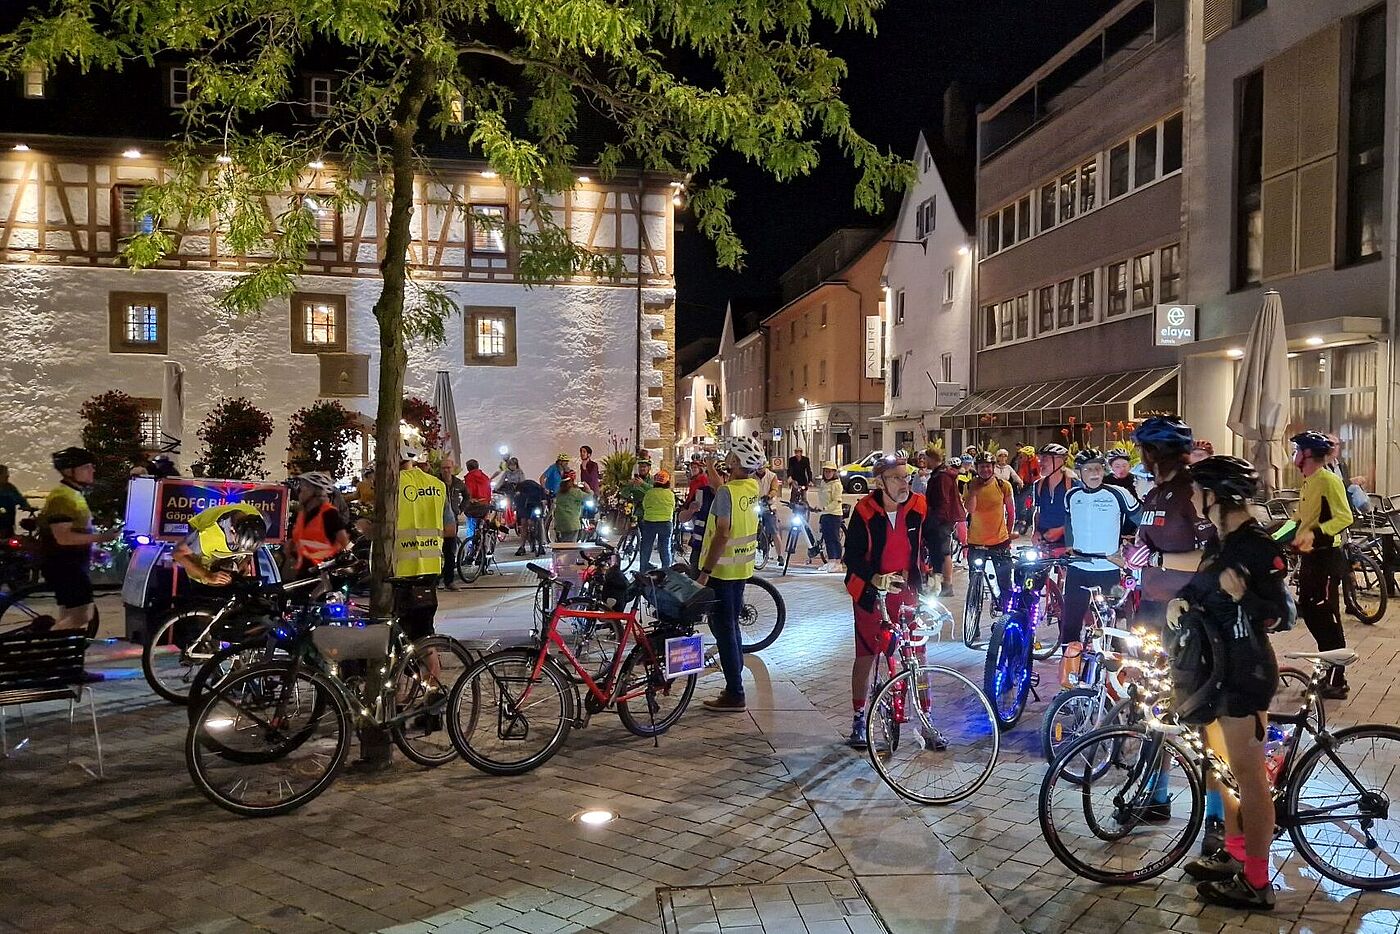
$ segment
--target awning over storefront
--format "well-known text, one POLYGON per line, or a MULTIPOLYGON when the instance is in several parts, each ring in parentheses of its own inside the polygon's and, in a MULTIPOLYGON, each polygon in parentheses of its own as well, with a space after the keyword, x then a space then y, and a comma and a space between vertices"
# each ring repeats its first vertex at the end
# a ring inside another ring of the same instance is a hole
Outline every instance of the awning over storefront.
MULTIPOLYGON (((1135 407, 1161 389, 1178 374, 1178 367, 1172 366, 1078 378, 1025 384, 978 392, 969 395, 940 418, 941 427, 945 429, 979 430, 989 427, 1057 427, 1072 423, 1100 424, 1128 420, 1140 414, 1135 407)), ((1166 410, 1176 410, 1174 392, 1166 410)))

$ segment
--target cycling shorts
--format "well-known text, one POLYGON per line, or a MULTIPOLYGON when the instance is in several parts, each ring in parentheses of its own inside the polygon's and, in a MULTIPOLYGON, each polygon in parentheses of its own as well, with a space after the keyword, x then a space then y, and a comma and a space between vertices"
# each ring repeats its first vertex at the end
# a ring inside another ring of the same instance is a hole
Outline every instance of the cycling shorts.
POLYGON ((952 543, 954 531, 954 523, 935 523, 933 531, 933 538, 930 556, 930 563, 934 572, 941 573, 943 560, 952 554, 952 543))
MULTIPOLYGON (((886 625, 877 608, 869 611, 862 609, 858 604, 854 606, 854 625, 855 653, 857 658, 871 657, 887 652, 891 644, 893 629, 886 625)), ((886 606, 891 620, 897 620, 900 608, 906 606, 912 607, 917 605, 917 595, 912 588, 906 587, 901 592, 886 594, 886 606)))
POLYGON ((41 564, 41 573, 46 583, 54 589, 56 601, 60 607, 67 609, 82 607, 94 603, 94 593, 86 561, 73 561, 60 558, 48 558, 41 564))

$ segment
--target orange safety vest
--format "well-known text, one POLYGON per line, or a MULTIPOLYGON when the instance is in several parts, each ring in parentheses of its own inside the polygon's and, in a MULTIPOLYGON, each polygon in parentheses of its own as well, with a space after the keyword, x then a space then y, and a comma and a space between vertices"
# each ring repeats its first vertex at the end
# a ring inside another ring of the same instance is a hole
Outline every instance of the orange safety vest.
POLYGON ((337 552, 336 546, 330 541, 326 532, 324 521, 327 510, 334 508, 327 503, 323 505, 308 519, 306 510, 300 511, 295 520, 291 535, 293 543, 302 564, 320 563, 334 556, 337 552))

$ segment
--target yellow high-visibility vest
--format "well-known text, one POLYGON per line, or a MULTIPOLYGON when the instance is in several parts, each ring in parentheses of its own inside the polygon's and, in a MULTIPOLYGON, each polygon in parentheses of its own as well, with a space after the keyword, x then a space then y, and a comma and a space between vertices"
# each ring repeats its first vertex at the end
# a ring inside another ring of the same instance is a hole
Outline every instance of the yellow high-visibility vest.
POLYGON ((731 498, 730 523, 730 536, 724 550, 716 559, 710 557, 710 545, 714 535, 716 517, 712 509, 707 519, 701 552, 701 560, 713 565, 710 577, 719 580, 746 580, 753 577, 758 527, 759 484, 752 478, 728 481, 722 488, 728 490, 731 498))
POLYGON ((253 506, 245 503, 235 503, 207 508, 194 516, 189 523, 190 530, 197 534, 200 553, 204 566, 209 567, 213 562, 233 558, 236 554, 229 549, 226 531, 219 524, 220 520, 233 515, 243 514, 263 517, 261 512, 253 506))
POLYGON ((409 468, 401 471, 399 479, 399 506, 393 553, 393 576, 398 577, 410 577, 442 574, 443 524, 446 488, 443 481, 417 468, 409 468))

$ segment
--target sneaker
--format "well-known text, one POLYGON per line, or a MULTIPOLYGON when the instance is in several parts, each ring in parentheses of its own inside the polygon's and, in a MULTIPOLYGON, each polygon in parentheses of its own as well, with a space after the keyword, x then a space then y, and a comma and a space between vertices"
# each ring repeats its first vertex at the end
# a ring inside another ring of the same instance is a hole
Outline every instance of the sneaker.
POLYGON ((1222 848, 1212 853, 1187 861, 1183 866, 1183 870, 1194 879, 1201 881, 1226 881, 1244 872, 1244 865, 1222 848))
POLYGON ((1241 872, 1224 881, 1203 881, 1197 885, 1197 893, 1208 903, 1228 907, 1248 910, 1271 911, 1275 906, 1274 887, 1270 884, 1261 889, 1257 889, 1250 885, 1241 872))
POLYGON ((949 597, 953 595, 953 590, 952 586, 948 584, 944 584, 939 592, 938 596, 945 597, 949 597))
POLYGON ((525 555, 525 548, 522 546, 515 551, 514 554, 517 558, 525 555))
POLYGON ((1151 803, 1141 809, 1140 818, 1144 823, 1155 824, 1165 823, 1171 820, 1171 806, 1169 801, 1162 803, 1151 803))
POLYGON ((864 714, 858 713, 853 715, 851 731, 846 743, 850 747, 856 749, 867 749, 869 744, 866 721, 864 714))
POLYGON ((1200 853, 1201 857, 1209 857, 1224 849, 1224 828, 1222 819, 1210 818, 1205 821, 1205 826, 1200 853))
POLYGON ((747 709, 743 695, 735 696, 724 690, 715 699, 703 701, 703 706, 711 711, 722 712, 743 712, 747 709))
POLYGON ((443 589, 447 591, 451 591, 455 592, 459 589, 455 583, 451 582, 448 582, 443 585, 443 589))
POLYGON ((948 741, 941 731, 931 725, 925 726, 921 725, 919 731, 921 737, 924 743, 924 749, 932 751, 942 751, 947 749, 948 741))
POLYGON ((1322 698, 1330 700, 1346 700, 1349 696, 1349 685, 1343 683, 1339 684, 1327 683, 1320 686, 1319 693, 1322 698))

